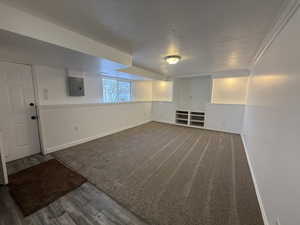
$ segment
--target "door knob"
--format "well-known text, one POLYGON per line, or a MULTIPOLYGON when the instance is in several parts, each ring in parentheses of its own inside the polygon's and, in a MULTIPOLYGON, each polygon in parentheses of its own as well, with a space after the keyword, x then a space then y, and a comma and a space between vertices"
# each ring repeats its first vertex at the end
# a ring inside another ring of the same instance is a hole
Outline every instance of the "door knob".
POLYGON ((32 121, 33 120, 36 120, 38 118, 35 116, 31 116, 32 121))
POLYGON ((31 103, 28 105, 33 106, 34 106, 34 103, 31 103))

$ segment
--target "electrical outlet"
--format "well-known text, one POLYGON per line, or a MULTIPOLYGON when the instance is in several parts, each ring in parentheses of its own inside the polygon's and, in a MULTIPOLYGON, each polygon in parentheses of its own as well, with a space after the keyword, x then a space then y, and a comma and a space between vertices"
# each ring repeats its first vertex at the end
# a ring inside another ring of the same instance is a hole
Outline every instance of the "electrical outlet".
POLYGON ((276 225, 282 225, 280 223, 279 216, 276 220, 276 225))

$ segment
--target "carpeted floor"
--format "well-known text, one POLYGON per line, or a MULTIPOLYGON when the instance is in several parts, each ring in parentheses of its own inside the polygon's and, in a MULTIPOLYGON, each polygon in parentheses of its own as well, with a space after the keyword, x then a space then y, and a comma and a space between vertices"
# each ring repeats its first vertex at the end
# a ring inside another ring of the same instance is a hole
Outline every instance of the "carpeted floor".
POLYGON ((150 224, 163 225, 263 225, 262 219, 254 188, 240 136, 232 134, 151 122, 146 124, 55 153, 54 156, 84 176, 99 188, 150 224))

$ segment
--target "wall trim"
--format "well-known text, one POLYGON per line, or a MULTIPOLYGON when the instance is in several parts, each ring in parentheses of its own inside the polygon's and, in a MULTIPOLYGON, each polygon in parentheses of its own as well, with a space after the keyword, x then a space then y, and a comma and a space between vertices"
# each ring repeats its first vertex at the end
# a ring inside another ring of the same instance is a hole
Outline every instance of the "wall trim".
POLYGON ((128 126, 108 132, 104 133, 89 137, 84 138, 74 141, 66 143, 61 145, 45 148, 45 150, 43 153, 43 154, 47 154, 67 148, 71 147, 88 142, 99 138, 113 134, 128 129, 132 128, 151 122, 151 120, 146 120, 133 125, 128 126))
MULTIPOLYGON (((190 126, 181 125, 174 123, 166 121, 161 121, 149 119, 149 120, 144 121, 136 124, 118 129, 116 129, 112 131, 104 133, 89 137, 84 138, 74 141, 70 142, 60 145, 46 148, 45 146, 43 153, 44 155, 48 154, 61 150, 71 147, 88 142, 99 138, 103 137, 122 131, 142 125, 151 122, 156 122, 168 124, 176 126, 183 126, 192 128, 201 129, 219 132, 224 132, 233 134, 237 134, 239 133, 228 132, 230 131, 215 130, 209 129, 204 127, 202 128, 190 126)), ((264 225, 270 225, 268 224, 264 223, 266 224, 264 225)))
POLYGON ((43 127, 42 123, 43 123, 40 116, 41 115, 39 106, 40 102, 39 96, 38 93, 38 80, 36 70, 34 66, 33 65, 29 65, 31 68, 32 80, 34 92, 35 102, 36 107, 35 108, 36 113, 38 118, 37 122, 38 130, 38 135, 40 147, 40 151, 42 154, 46 154, 45 151, 45 144, 43 127))
POLYGON ((251 62, 250 67, 251 72, 256 64, 257 65, 265 53, 272 44, 277 37, 285 27, 292 17, 296 12, 298 9, 300 5, 300 0, 292 0, 290 1, 286 1, 286 4, 283 5, 278 16, 277 17, 271 29, 267 34, 262 43, 259 47, 251 62))
POLYGON ((172 125, 176 126, 180 126, 185 127, 199 129, 206 130, 210 131, 219 132, 231 134, 236 134, 241 135, 241 133, 229 131, 227 130, 218 129, 220 130, 208 128, 204 126, 204 127, 191 126, 191 125, 178 124, 174 122, 166 121, 162 121, 153 119, 152 121, 155 122, 163 123, 172 125))
POLYGON ((107 103, 81 103, 59 104, 39 105, 38 106, 38 108, 42 110, 50 109, 67 108, 72 108, 89 107, 93 107, 110 106, 116 105, 131 104, 148 103, 152 103, 152 101, 130 101, 128 102, 107 103))
POLYGON ((65 108, 72 108, 89 107, 94 107, 109 106, 127 104, 131 104, 150 103, 152 104, 153 102, 158 103, 175 103, 172 101, 158 101, 155 100, 151 101, 133 101, 125 102, 107 103, 77 103, 59 104, 49 104, 37 105, 40 110, 52 109, 65 108))
POLYGON ((242 142, 245 150, 246 156, 248 162, 248 166, 249 166, 252 179, 254 184, 255 190, 257 197, 260 208, 264 223, 264 225, 270 225, 265 209, 263 205, 262 197, 261 196, 258 185, 257 181, 254 174, 254 170, 248 153, 248 150, 245 139, 245 134, 242 133, 241 136, 242 142))

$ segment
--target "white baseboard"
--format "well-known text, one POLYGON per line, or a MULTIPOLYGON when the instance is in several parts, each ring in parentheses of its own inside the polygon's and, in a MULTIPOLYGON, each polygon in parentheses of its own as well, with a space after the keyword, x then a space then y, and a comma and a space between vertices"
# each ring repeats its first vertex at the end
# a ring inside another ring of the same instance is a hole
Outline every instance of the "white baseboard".
POLYGON ((136 124, 118 129, 114 130, 104 133, 89 137, 77 140, 76 141, 70 142, 60 145, 47 148, 46 149, 46 154, 52 153, 56 151, 57 151, 74 146, 84 143, 109 135, 122 131, 128 129, 141 125, 146 123, 151 122, 151 120, 147 120, 136 124))
POLYGON ((155 119, 151 121, 162 123, 174 125, 179 126, 194 128, 199 129, 203 129, 211 131, 215 131, 227 133, 234 134, 240 134, 241 136, 241 133, 239 132, 237 132, 229 130, 221 129, 216 129, 203 126, 205 127, 203 127, 189 126, 191 125, 178 124, 174 122, 167 121, 163 121, 157 120, 156 121, 155 119))
POLYGON ((156 122, 168 124, 176 125, 176 123, 175 122, 165 121, 158 120, 154 119, 151 120, 154 122, 156 122))
POLYGON ((270 225, 270 224, 267 217, 266 212, 264 208, 262 200, 258 186, 254 173, 253 167, 249 156, 244 134, 241 134, 241 136, 245 151, 247 159, 251 174, 255 189, 255 190, 257 197, 260 208, 264 223, 264 225, 270 225))

